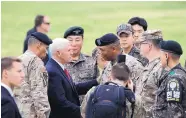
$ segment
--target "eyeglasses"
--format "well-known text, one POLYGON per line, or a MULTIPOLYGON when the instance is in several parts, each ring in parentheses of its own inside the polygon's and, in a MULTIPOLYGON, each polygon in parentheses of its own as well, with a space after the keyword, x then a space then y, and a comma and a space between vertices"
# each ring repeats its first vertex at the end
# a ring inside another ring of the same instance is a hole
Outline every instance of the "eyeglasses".
POLYGON ((145 44, 150 44, 146 42, 141 42, 140 45, 145 44))
POLYGON ((50 22, 43 22, 43 24, 51 25, 50 24, 50 22))
POLYGON ((139 48, 140 48, 142 44, 150 44, 148 42, 142 41, 143 42, 139 42, 135 43, 135 46, 139 48))

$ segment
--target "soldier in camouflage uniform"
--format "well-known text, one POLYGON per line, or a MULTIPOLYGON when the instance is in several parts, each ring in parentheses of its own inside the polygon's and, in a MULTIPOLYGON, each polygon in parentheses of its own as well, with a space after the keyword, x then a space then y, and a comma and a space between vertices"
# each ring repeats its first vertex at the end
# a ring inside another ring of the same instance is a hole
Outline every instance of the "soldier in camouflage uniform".
POLYGON ((161 67, 160 58, 160 51, 159 42, 163 40, 162 38, 162 34, 160 30, 150 30, 143 33, 141 38, 139 39, 140 49, 141 54, 147 58, 148 58, 149 62, 149 64, 145 66, 145 67, 142 73, 139 77, 137 81, 138 84, 136 86, 136 95, 137 99, 136 106, 136 112, 135 117, 138 118, 152 118, 152 109, 154 104, 155 98, 155 92, 157 91, 158 87, 159 79, 163 72, 163 68, 161 67))
MULTIPOLYGON (((120 46, 119 40, 116 35, 112 34, 113 33, 110 33, 106 34, 100 38, 96 39, 96 44, 100 50, 102 56, 105 60, 110 61, 106 66, 102 72, 102 73, 98 78, 98 82, 100 82, 102 84, 110 80, 111 74, 111 70, 112 66, 116 64, 116 59, 119 54, 123 54, 123 52, 120 46)), ((143 68, 142 64, 135 58, 129 55, 126 55, 126 64, 129 68, 131 73, 130 75, 130 79, 133 80, 134 84, 136 83, 136 79, 139 75, 141 72, 143 68)))
POLYGON ((180 44, 175 41, 169 40, 167 41, 162 41, 160 45, 161 45, 161 61, 162 67, 169 69, 168 73, 162 77, 160 82, 159 84, 160 86, 156 94, 156 100, 153 114, 154 118, 186 118, 186 71, 182 68, 180 63, 179 62, 180 56, 181 56, 183 52, 180 44))
MULTIPOLYGON (((70 63, 65 65, 66 68, 69 72, 72 78, 75 83, 85 82, 89 80, 95 79, 99 76, 99 72, 96 61, 92 57, 85 54, 81 53, 81 49, 83 44, 83 36, 84 32, 83 28, 75 26, 73 27, 71 27, 65 32, 64 37, 65 38, 69 40, 71 44, 72 48, 72 61, 70 63)), ((83 98, 81 95, 80 100, 81 103, 83 99, 83 98)))
POLYGON ((123 52, 136 58, 141 62, 143 66, 147 65, 148 63, 148 59, 144 57, 141 55, 140 54, 139 48, 138 50, 136 47, 135 45, 134 47, 134 43, 135 41, 133 37, 134 33, 133 34, 132 26, 129 24, 122 24, 118 26, 116 32, 120 40, 120 44, 122 49, 123 49, 123 52))
POLYGON ((48 45, 52 43, 52 40, 49 39, 48 36, 42 33, 37 32, 32 34, 28 41, 28 49, 24 54, 20 56, 21 61, 22 60, 24 68, 25 78, 20 88, 15 89, 15 96, 18 107, 23 118, 48 118, 49 116, 50 110, 50 106, 48 100, 47 92, 48 82, 48 75, 43 63, 42 59, 46 56, 46 52, 48 47, 48 45))

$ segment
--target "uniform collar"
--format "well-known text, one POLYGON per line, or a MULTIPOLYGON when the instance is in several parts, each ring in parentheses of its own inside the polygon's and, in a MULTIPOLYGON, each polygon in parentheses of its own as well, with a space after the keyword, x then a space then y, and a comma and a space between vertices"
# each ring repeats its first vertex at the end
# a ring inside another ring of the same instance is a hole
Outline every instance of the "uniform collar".
POLYGON ((177 69, 182 68, 180 63, 178 64, 174 67, 171 69, 170 68, 170 72, 174 70, 175 69, 177 69))
POLYGON ((149 65, 146 65, 145 69, 151 69, 156 65, 160 63, 160 58, 159 57, 157 58, 152 61, 147 64, 149 65))
POLYGON ((24 53, 27 54, 27 52, 30 56, 31 54, 37 56, 33 51, 29 50, 28 50, 24 53))
POLYGON ((180 68, 181 68, 181 64, 180 63, 178 64, 174 67, 171 69, 180 68))
POLYGON ((13 93, 12 89, 8 86, 5 84, 1 82, 1 86, 2 86, 7 89, 11 96, 13 97, 14 94, 13 93))
POLYGON ((79 62, 87 60, 86 59, 86 58, 84 54, 80 53, 79 58, 78 60, 71 61, 71 63, 75 63, 75 64, 79 62))
POLYGON ((131 54, 135 52, 138 52, 139 54, 139 50, 134 46, 133 46, 128 54, 130 55, 131 54))

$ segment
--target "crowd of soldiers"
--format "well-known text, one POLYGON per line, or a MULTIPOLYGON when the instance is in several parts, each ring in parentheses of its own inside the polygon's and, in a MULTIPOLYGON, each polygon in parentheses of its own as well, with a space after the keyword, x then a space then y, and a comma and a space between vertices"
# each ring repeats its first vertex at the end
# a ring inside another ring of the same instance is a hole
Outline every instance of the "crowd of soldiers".
MULTIPOLYGON (((117 64, 117 55, 126 55, 126 61, 125 63, 128 67, 130 71, 129 77, 135 86, 133 91, 135 94, 135 103, 134 118, 186 118, 186 60, 184 69, 179 62, 183 52, 181 46, 178 42, 171 40, 167 40, 163 38, 162 31, 158 29, 148 30, 148 26, 146 20, 140 17, 133 17, 127 23, 123 23, 116 27, 116 33, 108 33, 95 40, 96 47, 92 52, 92 56, 87 55, 82 53, 81 49, 82 49, 84 37, 84 28, 77 26, 73 26, 66 30, 63 38, 69 40, 72 48, 72 61, 64 65, 68 71, 74 83, 80 83, 96 79, 100 85, 112 80, 111 79, 111 70, 113 66, 117 64), (72 36, 81 36, 81 38, 74 39, 72 36)), ((49 32, 50 26, 49 16, 38 15, 35 19, 35 27, 28 31, 24 44, 24 53, 18 57, 22 60, 25 77, 20 87, 14 88, 14 98, 18 106, 20 113, 23 118, 48 118, 51 110, 48 100, 47 90, 48 80, 48 74, 46 70, 45 65, 51 57, 50 52, 50 45, 52 41, 46 34, 49 32), (46 35, 42 35, 33 32, 39 32, 46 35)), ((86 117, 85 115, 88 97, 91 92, 87 92, 85 96, 79 96, 81 104, 80 106, 82 117, 86 117)), ((129 109, 129 115, 131 112, 129 109)))

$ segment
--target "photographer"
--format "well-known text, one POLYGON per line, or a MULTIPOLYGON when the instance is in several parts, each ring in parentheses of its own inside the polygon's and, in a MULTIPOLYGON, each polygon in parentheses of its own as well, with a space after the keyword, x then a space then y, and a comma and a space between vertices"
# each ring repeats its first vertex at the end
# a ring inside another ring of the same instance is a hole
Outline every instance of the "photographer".
POLYGON ((135 101, 135 97, 133 92, 133 83, 129 78, 130 72, 128 66, 120 59, 123 58, 124 58, 125 61, 125 55, 119 55, 118 63, 112 67, 111 74, 111 80, 103 85, 99 85, 98 87, 93 87, 93 88, 89 90, 84 99, 81 108, 81 112, 83 117, 86 118, 90 118, 94 117, 99 118, 104 117, 111 118, 109 117, 122 118, 128 118, 129 114, 129 112, 126 107, 126 102, 130 101, 128 102, 134 103, 135 101))

